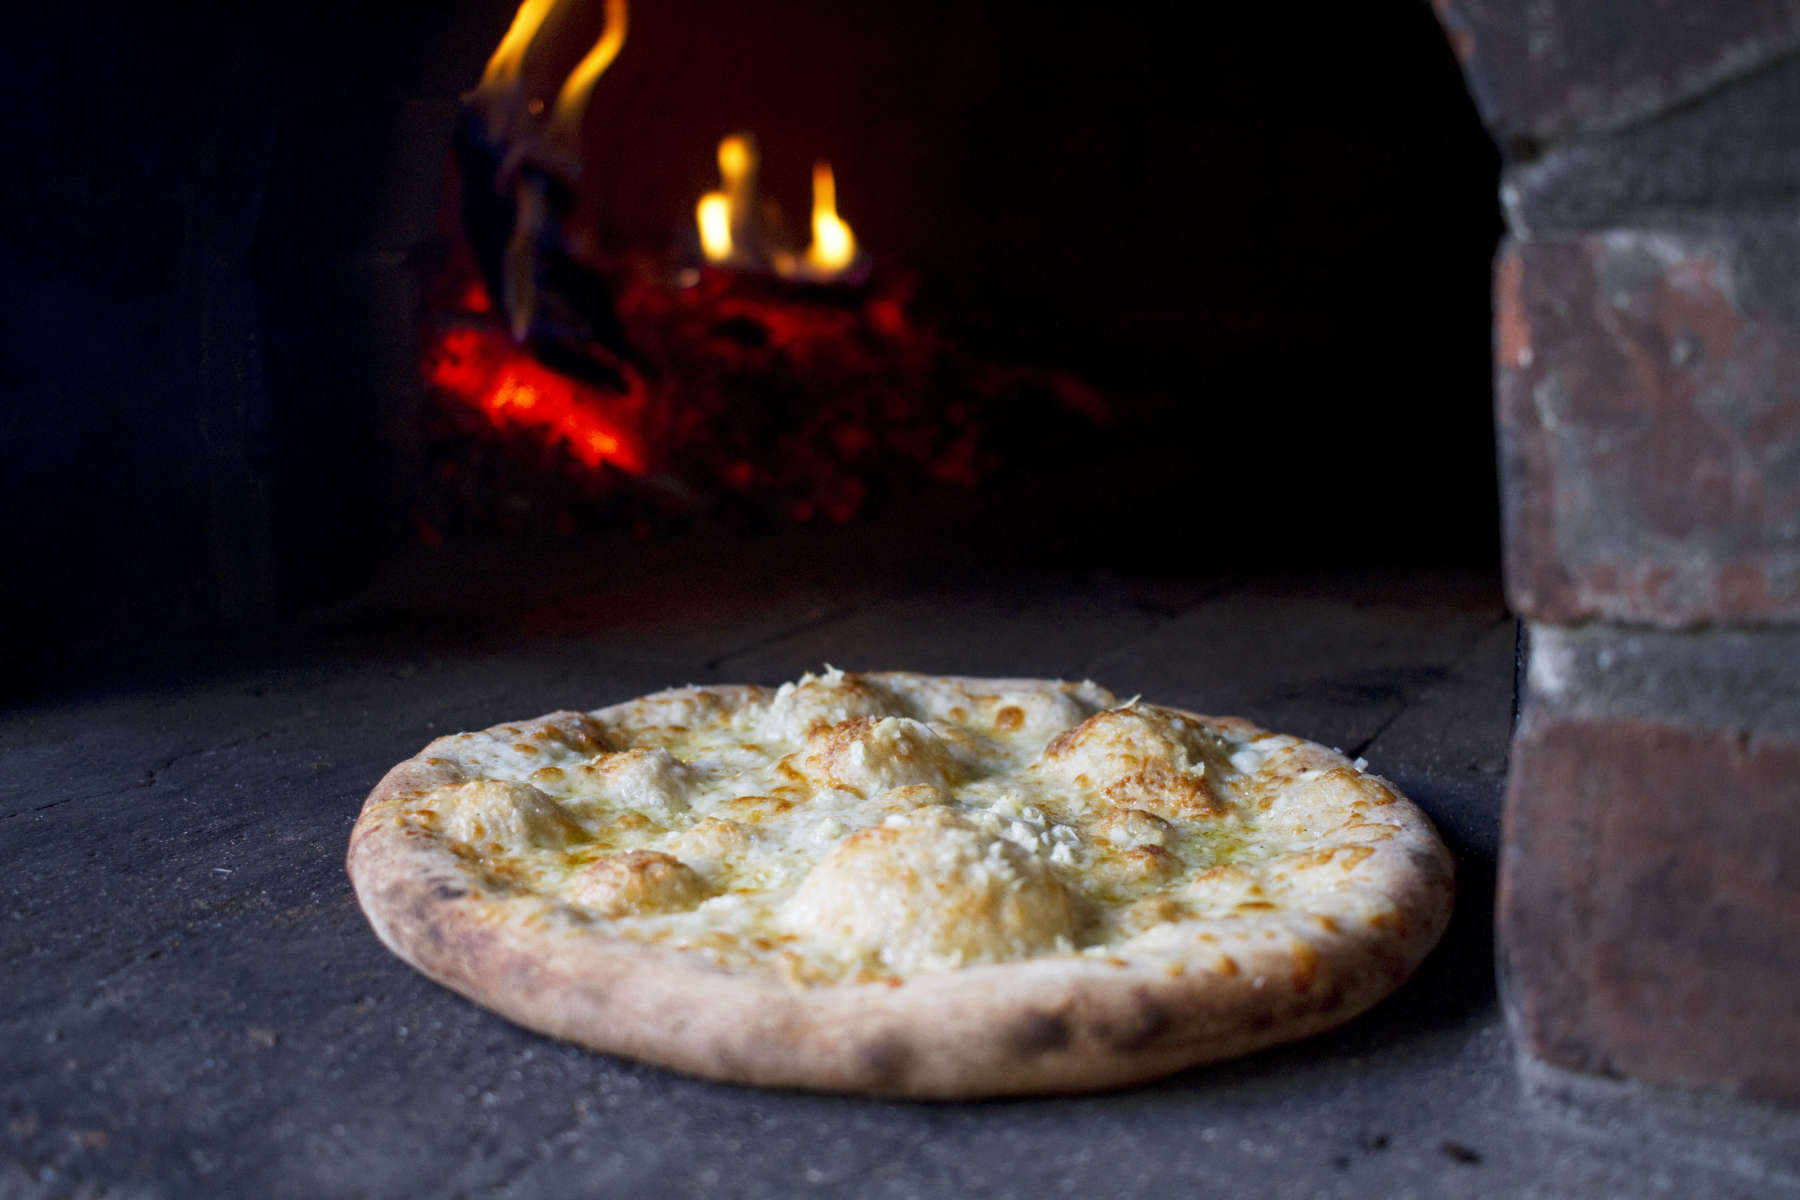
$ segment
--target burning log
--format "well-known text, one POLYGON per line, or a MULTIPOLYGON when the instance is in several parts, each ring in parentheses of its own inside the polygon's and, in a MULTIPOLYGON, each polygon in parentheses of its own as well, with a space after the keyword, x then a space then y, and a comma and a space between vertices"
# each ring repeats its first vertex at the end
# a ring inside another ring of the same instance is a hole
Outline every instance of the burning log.
POLYGON ((910 280, 889 271, 855 285, 800 282, 720 268, 672 272, 660 259, 635 258, 620 281, 620 319, 640 363, 620 390, 547 369, 496 327, 482 288, 446 284, 436 292, 445 305, 428 330, 426 372, 441 423, 433 440, 441 478, 466 484, 471 470, 483 478, 457 502, 479 506, 510 494, 508 512, 436 514, 434 526, 506 524, 525 502, 562 528, 687 519, 702 512, 844 522, 874 501, 929 485, 971 489, 1009 465, 1064 457, 1090 446, 1111 417, 1106 400, 1067 371, 998 362, 970 351, 914 315, 910 280))
POLYGON ((561 0, 525 0, 487 67, 480 85, 466 96, 454 140, 464 232, 472 254, 512 336, 564 370, 616 384, 632 352, 616 314, 616 297, 606 273, 583 261, 569 229, 581 170, 581 128, 593 86, 622 49, 628 22, 627 0, 606 0, 605 26, 598 40, 564 81, 546 120, 543 100, 525 95, 521 83, 524 58, 561 0))

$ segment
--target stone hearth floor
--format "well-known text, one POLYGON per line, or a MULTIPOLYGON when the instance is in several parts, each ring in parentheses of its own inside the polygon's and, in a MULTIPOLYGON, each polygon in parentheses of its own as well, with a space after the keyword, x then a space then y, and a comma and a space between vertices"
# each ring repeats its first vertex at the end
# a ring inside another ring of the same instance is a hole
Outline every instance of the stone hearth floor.
POLYGON ((1514 629, 1490 572, 1434 570, 1205 578, 909 560, 842 570, 845 536, 728 551, 650 550, 560 570, 534 558, 433 561, 274 644, 197 667, 144 666, 15 706, 0 718, 0 978, 0 1195, 793 1195, 1756 1196, 1800 1191, 1800 1116, 1731 1101, 1525 1072, 1510 1045, 1497 1000, 1490 917, 1513 686, 1514 629), (1314 1040, 1112 1094, 980 1104, 907 1104, 723 1087, 572 1048, 516 1029, 418 976, 381 948, 360 916, 341 866, 346 837, 363 796, 388 766, 434 736, 563 707, 595 707, 676 682, 778 681, 828 661, 842 667, 1079 677, 1201 711, 1234 713, 1365 756, 1428 810, 1459 857, 1461 901, 1447 939, 1404 990, 1361 1020, 1314 1040))

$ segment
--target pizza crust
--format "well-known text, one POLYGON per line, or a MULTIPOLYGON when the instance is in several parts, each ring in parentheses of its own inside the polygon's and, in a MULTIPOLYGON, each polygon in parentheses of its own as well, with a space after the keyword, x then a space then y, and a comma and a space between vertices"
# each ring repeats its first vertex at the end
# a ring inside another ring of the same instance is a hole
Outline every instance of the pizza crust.
MULTIPOLYGON (((1196 871, 1176 853, 1168 815, 1122 804, 1118 780, 1141 768, 1102 752, 1081 756, 1083 771, 1060 764, 1074 806, 1104 810, 1084 827, 1133 844, 1103 860, 1140 877, 1108 884, 1100 871, 1077 879, 934 799, 935 783, 871 784, 869 802, 895 806, 882 823, 844 835, 782 903, 776 918, 837 940, 859 970, 834 976, 805 961, 786 966, 777 940, 761 964, 646 939, 632 915, 674 911, 729 888, 757 828, 725 816, 706 816, 665 842, 675 852, 600 869, 614 898, 592 906, 546 892, 447 831, 439 801, 495 767, 467 762, 447 738, 390 771, 369 797, 353 833, 347 862, 361 905, 383 943, 426 975, 520 1024, 569 1041, 717 1080, 926 1099, 1054 1092, 1118 1086, 1317 1033, 1358 1015, 1402 983, 1438 939, 1451 913, 1452 863, 1426 818, 1386 782, 1360 772, 1329 749, 1280 738, 1236 798, 1311 847, 1196 871), (1101 938, 1081 887, 1152 890, 1107 909, 1101 938), (1291 782, 1258 792, 1263 776, 1291 782)), ((563 713, 487 731, 486 741, 520 757, 506 769, 529 776, 532 744, 604 753, 646 748, 646 728, 683 729, 753 706, 769 724, 752 735, 813 746, 824 729, 863 722, 851 745, 886 719, 936 728, 961 694, 1027 697, 991 713, 996 730, 1009 706, 1034 733, 1092 710, 1058 683, 1014 680, 944 680, 906 715, 884 699, 883 682, 921 676, 859 676, 847 704, 819 689, 685 688, 587 714, 563 713)), ((1228 746, 1265 737, 1249 723, 1156 709, 1150 730, 1185 747, 1162 764, 1170 775, 1218 773, 1228 746)), ((609 820, 572 790, 558 810, 589 833, 609 820)), ((569 835, 559 820, 528 803, 523 824, 552 839, 569 835)), ((1194 799, 1188 784, 1161 779, 1148 791, 1194 799)), ((1099 721, 1112 751, 1118 730, 1132 721, 1099 721)), ((922 754, 932 771, 952 771, 936 753, 922 754)))

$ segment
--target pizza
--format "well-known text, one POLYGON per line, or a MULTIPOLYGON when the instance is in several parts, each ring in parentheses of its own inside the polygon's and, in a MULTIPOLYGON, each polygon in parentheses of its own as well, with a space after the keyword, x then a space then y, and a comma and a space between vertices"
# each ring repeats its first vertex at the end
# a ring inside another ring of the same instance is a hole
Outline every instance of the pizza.
POLYGON ((580 1045, 723 1081, 880 1095, 948 1098, 1069 1091, 1122 1085, 1317 1033, 1362 1013, 1406 979, 1444 931, 1453 899, 1451 858, 1425 816, 1389 783, 1333 750, 1247 723, 1117 697, 1094 683, 827 670, 779 686, 687 686, 588 712, 569 711, 438 739, 388 773, 368 798, 352 833, 347 865, 363 910, 384 944, 427 976, 521 1025, 580 1045))

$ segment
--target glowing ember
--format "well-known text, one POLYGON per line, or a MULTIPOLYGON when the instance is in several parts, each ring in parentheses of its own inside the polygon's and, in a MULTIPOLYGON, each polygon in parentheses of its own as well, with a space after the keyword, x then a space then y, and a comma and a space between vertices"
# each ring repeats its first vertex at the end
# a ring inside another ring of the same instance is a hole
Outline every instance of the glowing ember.
POLYGON ((644 403, 643 383, 633 374, 627 374, 628 392, 612 395, 552 370, 516 351, 497 330, 457 326, 443 332, 428 355, 424 370, 428 381, 465 404, 483 412, 497 428, 516 427, 530 431, 543 441, 562 443, 590 470, 610 465, 635 475, 646 471, 647 453, 635 426, 644 403))

